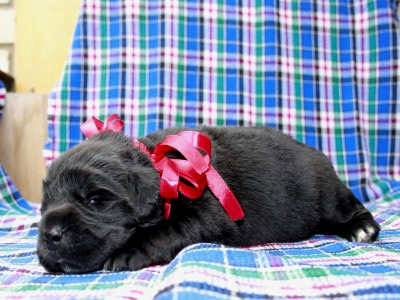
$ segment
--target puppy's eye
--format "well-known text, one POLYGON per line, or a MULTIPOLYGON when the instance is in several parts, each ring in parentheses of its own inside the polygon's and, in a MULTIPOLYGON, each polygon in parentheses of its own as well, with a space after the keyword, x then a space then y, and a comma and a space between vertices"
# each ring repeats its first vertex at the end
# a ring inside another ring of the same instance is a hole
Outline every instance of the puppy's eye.
POLYGON ((113 194, 108 191, 104 189, 99 189, 101 190, 97 190, 90 193, 85 197, 86 201, 87 204, 92 206, 96 205, 100 206, 105 205, 108 201, 114 197, 113 194))
POLYGON ((88 204, 90 205, 94 205, 99 204, 101 199, 99 198, 101 197, 91 197, 90 199, 89 197, 88 204))

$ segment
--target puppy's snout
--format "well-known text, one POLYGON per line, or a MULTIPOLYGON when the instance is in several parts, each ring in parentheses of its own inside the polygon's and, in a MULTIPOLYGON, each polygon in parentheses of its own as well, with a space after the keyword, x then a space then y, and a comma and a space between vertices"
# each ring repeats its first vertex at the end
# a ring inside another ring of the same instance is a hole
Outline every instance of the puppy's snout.
POLYGON ((66 226, 66 220, 71 219, 70 217, 74 209, 69 205, 62 205, 57 207, 52 208, 43 214, 42 218, 39 224, 40 238, 42 245, 50 251, 54 251, 58 248, 62 247, 63 242, 65 242, 66 226))
POLYGON ((63 237, 63 231, 61 227, 62 226, 54 226, 54 227, 49 230, 49 231, 44 233, 43 235, 43 239, 45 240, 47 247, 50 251, 55 251, 57 247, 57 246, 61 241, 63 237))

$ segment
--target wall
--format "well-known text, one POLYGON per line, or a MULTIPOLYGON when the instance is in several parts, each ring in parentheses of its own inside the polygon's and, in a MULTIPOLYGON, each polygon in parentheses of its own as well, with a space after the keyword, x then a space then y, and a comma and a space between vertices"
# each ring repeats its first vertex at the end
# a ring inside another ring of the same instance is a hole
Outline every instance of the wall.
POLYGON ((80 4, 80 0, 15 0, 16 26, 15 65, 15 72, 17 92, 33 91, 43 93, 48 93, 59 79, 66 60, 72 39, 73 33, 77 19, 80 4))
POLYGON ((7 73, 13 73, 13 66, 12 62, 14 45, 15 37, 15 13, 12 0, 0 0, 0 70, 7 73))

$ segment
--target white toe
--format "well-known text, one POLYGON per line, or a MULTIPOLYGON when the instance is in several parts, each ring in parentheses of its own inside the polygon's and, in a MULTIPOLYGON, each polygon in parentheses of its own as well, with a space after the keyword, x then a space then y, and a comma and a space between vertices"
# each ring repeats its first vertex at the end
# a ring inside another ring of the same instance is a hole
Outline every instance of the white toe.
POLYGON ((353 239, 353 241, 358 242, 369 242, 374 234, 375 234, 375 229, 371 226, 366 226, 365 229, 363 228, 358 229, 355 234, 355 236, 353 239))

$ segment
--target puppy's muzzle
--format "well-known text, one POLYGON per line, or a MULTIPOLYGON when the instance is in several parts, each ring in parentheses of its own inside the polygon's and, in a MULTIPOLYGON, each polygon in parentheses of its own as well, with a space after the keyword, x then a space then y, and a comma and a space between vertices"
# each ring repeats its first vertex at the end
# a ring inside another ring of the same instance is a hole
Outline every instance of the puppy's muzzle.
POLYGON ((57 206, 50 207, 42 216, 39 226, 38 251, 37 254, 42 265, 51 272, 80 273, 100 269, 103 265, 106 258, 109 254, 109 248, 94 230, 98 229, 92 221, 89 216, 84 217, 74 205, 67 203, 57 206))
POLYGON ((73 213, 73 207, 70 205, 64 205, 50 210, 43 215, 39 227, 41 237, 44 245, 49 251, 53 252, 60 248, 65 241, 66 236, 66 230, 65 225, 67 220, 71 220, 73 213))

